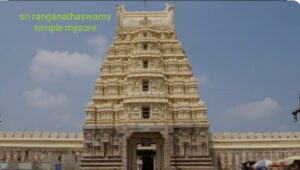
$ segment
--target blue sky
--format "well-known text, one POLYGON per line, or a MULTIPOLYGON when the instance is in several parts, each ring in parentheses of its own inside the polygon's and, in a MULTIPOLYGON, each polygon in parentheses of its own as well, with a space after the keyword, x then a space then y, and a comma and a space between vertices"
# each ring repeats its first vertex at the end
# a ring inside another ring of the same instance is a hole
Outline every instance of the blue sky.
MULTIPOLYGON (((187 2, 175 1, 175 23, 177 35, 185 50, 191 64, 193 72, 199 82, 199 91, 201 98, 207 106, 210 124, 213 132, 233 131, 237 132, 254 131, 300 131, 300 122, 294 123, 292 119, 291 112, 297 108, 300 89, 300 6, 295 2, 272 1, 268 2, 216 2, 199 2, 191 1, 187 2)), ((0 79, 0 110, 2 122, 0 126, 0 130, 80 131, 84 117, 84 109, 92 94, 94 82, 99 73, 99 68, 108 45, 112 42, 115 32, 115 8, 119 2, 0 2, 0 79), (23 22, 18 20, 19 13, 64 13, 68 12, 87 13, 108 13, 113 15, 109 23, 95 23, 98 29, 96 33, 35 33, 32 29, 33 21, 23 22)), ((128 10, 144 10, 144 2, 122 2, 128 10)), ((147 2, 147 10, 164 10, 164 2, 147 2)))

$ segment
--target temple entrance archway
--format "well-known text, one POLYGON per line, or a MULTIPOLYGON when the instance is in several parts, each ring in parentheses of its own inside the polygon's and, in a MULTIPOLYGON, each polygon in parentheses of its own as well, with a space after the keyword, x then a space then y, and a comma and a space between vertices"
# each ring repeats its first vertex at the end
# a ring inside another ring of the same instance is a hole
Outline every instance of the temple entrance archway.
POLYGON ((160 133, 157 133, 147 132, 145 133, 133 133, 129 139, 128 140, 128 170, 140 170, 163 170, 163 164, 164 160, 163 153, 163 139, 160 133))

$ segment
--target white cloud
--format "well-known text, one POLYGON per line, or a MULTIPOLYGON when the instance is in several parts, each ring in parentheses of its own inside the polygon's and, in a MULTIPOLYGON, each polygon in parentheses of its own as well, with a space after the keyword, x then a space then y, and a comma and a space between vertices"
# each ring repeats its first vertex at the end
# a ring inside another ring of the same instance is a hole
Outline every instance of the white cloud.
POLYGON ((55 81, 65 77, 72 76, 76 76, 85 77, 98 74, 100 66, 104 57, 106 51, 108 47, 108 39, 102 35, 101 35, 91 37, 87 40, 87 44, 92 45, 95 49, 95 54, 91 55, 81 53, 77 52, 59 51, 53 51, 45 49, 40 49, 36 50, 36 53, 31 62, 30 67, 30 72, 36 77, 43 80, 50 81, 55 81))
POLYGON ((32 107, 38 109, 56 109, 65 107, 68 103, 68 99, 65 95, 61 94, 57 94, 55 95, 48 92, 40 88, 37 88, 31 91, 26 91, 25 94, 26 99, 28 104, 32 107))
POLYGON ((103 56, 105 53, 108 47, 108 43, 109 43, 107 38, 106 37, 102 35, 97 35, 99 36, 94 36, 89 38, 87 41, 87 42, 89 45, 93 45, 95 46, 96 54, 94 55, 99 56, 103 56))
POLYGON ((102 61, 98 58, 94 58, 86 54, 82 54, 78 52, 73 52, 73 53, 65 51, 57 51, 41 50, 37 50, 35 55, 31 63, 30 68, 31 73, 38 78, 46 80, 54 81, 62 77, 67 76, 87 76, 94 75, 98 73, 99 65, 102 61))
POLYGON ((207 74, 201 74, 203 75, 196 76, 196 78, 199 84, 202 85, 208 82, 208 78, 207 74))
POLYGON ((226 113, 231 116, 241 117, 250 120, 254 120, 262 118, 269 117, 275 114, 277 114, 280 109, 278 102, 269 97, 267 97, 263 99, 263 100, 251 102, 246 104, 239 105, 229 109, 228 110, 226 113))

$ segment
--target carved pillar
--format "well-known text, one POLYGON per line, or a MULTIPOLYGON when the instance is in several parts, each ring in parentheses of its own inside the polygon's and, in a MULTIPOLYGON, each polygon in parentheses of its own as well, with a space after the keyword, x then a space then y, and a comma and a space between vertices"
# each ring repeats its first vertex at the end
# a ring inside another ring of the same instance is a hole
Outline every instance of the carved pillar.
POLYGON ((124 130, 122 138, 122 170, 127 170, 128 158, 127 156, 128 154, 127 150, 128 146, 128 140, 132 134, 132 132, 127 132, 127 129, 124 129, 124 130))
POLYGON ((235 169, 237 169, 238 170, 240 165, 241 165, 241 154, 239 152, 235 152, 235 169))
POLYGON ((269 152, 263 152, 262 155, 262 159, 269 159, 270 160, 268 153, 269 152))
POLYGON ((214 151, 212 154, 213 162, 216 167, 218 167, 218 153, 214 151))
POLYGON ((281 153, 277 152, 275 154, 275 160, 281 159, 280 158, 280 154, 281 153))
POLYGON ((226 157, 225 159, 225 153, 220 153, 220 162, 221 168, 222 170, 226 168, 226 159, 225 161, 226 157))
POLYGON ((242 162, 245 162, 247 160, 245 151, 242 151, 241 158, 242 158, 242 162))
POLYGON ((163 143, 164 141, 163 146, 164 150, 163 151, 163 159, 164 165, 163 165, 165 170, 171 169, 170 168, 170 152, 172 145, 170 143, 170 139, 171 141, 168 130, 166 128, 164 132, 160 132, 162 137, 163 137, 163 143))
POLYGON ((233 158, 232 160, 233 156, 232 158, 232 153, 230 152, 226 154, 227 158, 227 159, 226 163, 227 161, 227 166, 226 167, 230 169, 232 169, 233 158))
POLYGON ((0 152, 1 156, 1 160, 0 161, 2 162, 6 162, 6 155, 5 151, 1 150, 1 154, 0 152))
POLYGON ((7 151, 7 156, 8 154, 7 161, 7 162, 11 162, 9 161, 13 160, 13 155, 12 151, 7 151))
POLYGON ((248 152, 248 160, 252 160, 250 161, 255 160, 256 160, 255 155, 252 151, 250 152, 248 152))

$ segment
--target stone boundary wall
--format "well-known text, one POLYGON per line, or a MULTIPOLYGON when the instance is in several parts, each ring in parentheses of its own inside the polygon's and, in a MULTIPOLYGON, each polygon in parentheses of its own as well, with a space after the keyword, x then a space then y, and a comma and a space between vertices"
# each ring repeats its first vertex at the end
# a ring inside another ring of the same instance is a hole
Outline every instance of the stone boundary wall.
POLYGON ((227 139, 256 139, 254 140, 261 139, 290 139, 299 138, 300 140, 300 132, 264 132, 260 133, 250 132, 243 133, 225 132, 224 133, 216 132, 217 133, 212 133, 212 140, 227 139))
POLYGON ((82 153, 83 137, 82 133, 66 132, 41 132, 37 131, 33 132, 29 131, 24 132, 18 131, 0 131, 0 161, 1 167, 7 167, 7 169, 19 169, 23 166, 32 167, 29 169, 40 170, 53 170, 56 165, 60 164, 64 170, 76 170, 79 158, 82 153))
MULTIPOLYGON (((83 135, 82 133, 70 132, 50 132, 46 131, 42 132, 38 131, 0 131, 0 140, 11 138, 18 139, 18 138, 27 139, 46 139, 44 140, 53 139, 61 139, 72 140, 70 139, 79 140, 83 140, 83 135)), ((228 139, 295 139, 299 138, 300 140, 300 132, 264 132, 260 133, 250 132, 243 133, 227 132, 222 133, 218 132, 214 133, 211 133, 211 140, 228 139)))
POLYGON ((252 132, 244 133, 234 133, 226 132, 224 133, 212 133, 210 137, 210 146, 212 154, 214 158, 215 163, 219 170, 239 170, 242 162, 249 161, 256 161, 266 159, 275 161, 281 159, 291 156, 300 155, 300 132, 270 132, 256 133, 252 132))
POLYGON ((49 149, 51 148, 56 150, 60 147, 60 150, 81 150, 83 142, 83 137, 82 133, 78 133, 70 132, 71 133, 63 132, 46 132, 48 131, 42 132, 34 132, 26 131, 28 132, 12 131, 0 131, 0 149, 7 148, 42 148, 49 149))
POLYGON ((42 132, 37 131, 31 132, 33 131, 0 131, 0 140, 2 140, 8 138, 12 138, 19 139, 17 138, 28 139, 67 139, 78 139, 82 140, 83 136, 83 134, 82 133, 68 132, 50 132, 46 131, 42 132))
POLYGON ((227 132, 223 133, 212 133, 210 137, 210 146, 213 150, 224 149, 252 149, 250 148, 257 149, 272 149, 295 148, 300 149, 300 132, 273 132, 255 133, 251 132, 247 133, 232 133, 227 132))
MULTIPOLYGON (((53 167, 57 163, 61 163, 65 169, 75 170, 78 167, 74 167, 78 162, 82 154, 83 142, 83 133, 67 132, 40 132, 0 131, 0 163, 7 162, 12 168, 19 163, 27 162, 31 162, 33 166, 39 167, 46 162, 53 167)), ((218 133, 211 133, 209 145, 213 156, 214 162, 217 166, 219 170, 238 170, 242 162, 249 160, 260 160, 265 159, 276 160, 295 155, 300 155, 300 132, 270 132, 256 133, 252 132, 244 133, 237 133, 231 132, 218 133)))

